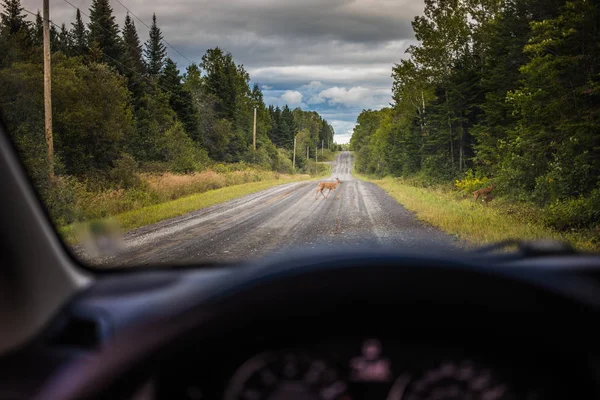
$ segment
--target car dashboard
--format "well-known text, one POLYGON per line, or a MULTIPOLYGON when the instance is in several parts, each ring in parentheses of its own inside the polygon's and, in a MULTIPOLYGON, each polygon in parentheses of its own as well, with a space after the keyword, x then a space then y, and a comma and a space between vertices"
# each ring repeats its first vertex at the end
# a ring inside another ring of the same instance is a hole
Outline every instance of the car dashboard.
POLYGON ((331 257, 340 267, 315 267, 305 266, 276 269, 268 266, 258 270, 242 266, 156 270, 139 273, 111 273, 68 302, 33 343, 10 358, 0 359, 0 370, 4 377, 0 394, 11 392, 11 399, 32 398, 33 393, 56 372, 84 357, 94 357, 99 348, 150 322, 156 330, 186 308, 201 314, 208 310, 219 318, 219 324, 202 323, 147 360, 135 374, 123 375, 126 387, 117 385, 107 398, 146 400, 162 399, 327 400, 522 400, 599 398, 600 390, 600 352, 596 320, 600 307, 597 266, 600 259, 534 259, 504 264, 495 273, 483 265, 473 269, 460 267, 434 268, 432 259, 423 259, 423 266, 414 258, 411 265, 369 266, 353 255, 331 257), (236 297, 236 307, 229 307, 228 299, 236 297))
POLYGON ((349 336, 310 340, 299 345, 297 341, 273 345, 272 339, 261 344, 259 339, 244 343, 229 343, 221 347, 214 346, 212 351, 188 348, 183 352, 162 361, 153 374, 152 386, 146 387, 148 398, 165 399, 190 399, 259 400, 263 399, 388 400, 454 399, 517 400, 580 398, 577 394, 589 393, 588 380, 582 378, 584 370, 578 370, 584 355, 567 363, 554 352, 528 346, 508 346, 498 338, 490 338, 487 344, 480 337, 471 344, 460 345, 421 339, 402 340, 381 334, 376 336, 349 336))

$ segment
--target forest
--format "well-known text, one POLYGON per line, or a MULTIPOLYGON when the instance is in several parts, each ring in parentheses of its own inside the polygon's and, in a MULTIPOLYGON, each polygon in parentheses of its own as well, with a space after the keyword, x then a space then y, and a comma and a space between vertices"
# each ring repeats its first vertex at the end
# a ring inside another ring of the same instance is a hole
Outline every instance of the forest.
POLYGON ((593 229, 599 239, 600 200, 600 8, 597 2, 585 0, 426 0, 424 14, 413 19, 412 26, 418 44, 409 47, 404 58, 392 68, 393 102, 389 107, 379 110, 362 110, 349 145, 356 153, 358 171, 363 173, 397 177, 425 187, 450 187, 473 199, 472 191, 494 184, 496 195, 515 204, 525 204, 542 211, 540 217, 547 226, 562 231, 593 229))
POLYGON ((93 0, 89 10, 74 9, 72 26, 51 24, 52 106, 54 158, 50 166, 44 134, 43 45, 42 18, 38 10, 26 10, 19 0, 2 0, 0 27, 0 114, 26 167, 54 220, 60 225, 84 218, 105 216, 107 210, 83 212, 77 207, 83 198, 131 196, 130 202, 155 203, 157 198, 148 199, 147 182, 142 182, 138 173, 194 174, 208 169, 224 172, 244 171, 250 167, 277 173, 312 172, 304 150, 310 146, 310 156, 314 161, 315 149, 324 143, 333 149, 333 127, 317 113, 265 105, 260 86, 253 83, 243 65, 236 64, 232 55, 218 47, 207 50, 199 63, 190 63, 183 74, 168 54, 157 16, 153 15, 148 41, 142 44, 132 17, 128 13, 121 28, 115 19, 109 0, 93 0), (299 149, 294 172, 292 167, 294 136, 299 149), (253 121, 256 108, 256 150, 253 149, 253 121))

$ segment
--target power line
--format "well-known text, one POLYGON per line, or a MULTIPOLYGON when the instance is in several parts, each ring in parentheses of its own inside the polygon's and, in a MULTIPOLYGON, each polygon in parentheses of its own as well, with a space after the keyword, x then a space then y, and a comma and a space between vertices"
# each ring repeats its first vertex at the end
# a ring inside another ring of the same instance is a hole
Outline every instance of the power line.
MULTIPOLYGON (((112 57, 105 53, 104 51, 100 50, 100 51, 104 56, 123 67, 123 68, 127 69, 145 80, 149 77, 146 76, 133 69, 112 57)), ((154 83, 165 92, 177 97, 181 100, 186 101, 179 94, 172 91, 163 87, 157 82, 154 83)), ((62 29, 62 27, 60 27, 55 23, 51 20, 48 22, 57 28, 62 29)), ((37 14, 25 9, 22 10, 32 15, 37 17, 37 14)))
MULTIPOLYGON (((151 31, 151 27, 145 22, 140 18, 132 11, 127 7, 119 0, 114 0, 118 3, 126 10, 130 13, 139 21, 151 31)), ((194 62, 192 61, 176 48, 168 42, 163 38, 163 42, 176 51, 176 52, 190 63, 193 64, 194 62)))
MULTIPOLYGON (((91 20, 91 17, 87 14, 79 9, 80 8, 74 5, 68 0, 62 0, 65 2, 74 8, 74 9, 79 10, 80 13, 86 17, 91 20)), ((128 47, 136 52, 139 50, 130 44, 125 41, 122 42, 128 46, 128 47)), ((103 31, 109 34, 113 33, 107 30, 107 29, 100 25, 98 25, 103 31)))

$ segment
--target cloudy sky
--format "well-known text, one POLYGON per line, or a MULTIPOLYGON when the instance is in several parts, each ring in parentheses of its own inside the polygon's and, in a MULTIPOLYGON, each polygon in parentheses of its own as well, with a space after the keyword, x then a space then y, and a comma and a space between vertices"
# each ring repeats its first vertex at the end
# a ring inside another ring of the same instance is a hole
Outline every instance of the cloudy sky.
MULTIPOLYGON (((167 42, 179 50, 185 58, 169 47, 169 55, 183 70, 189 63, 186 59, 198 62, 208 48, 218 46, 231 53, 238 64, 243 64, 254 82, 262 86, 266 104, 283 105, 317 111, 334 126, 337 143, 348 143, 358 113, 363 109, 377 109, 387 106, 391 99, 391 67, 405 56, 404 51, 415 39, 409 22, 424 9, 422 0, 172 0, 165 1, 146 0, 110 0, 121 27, 128 8, 138 17, 149 25, 154 11, 167 42)), ((70 23, 75 18, 75 9, 64 0, 51 0, 51 19, 56 23, 70 23)), ((67 0, 87 15, 91 0, 67 0)), ((22 0, 23 7, 34 12, 41 7, 41 0, 22 0)), ((142 41, 147 39, 148 29, 138 20, 134 20, 142 41)))

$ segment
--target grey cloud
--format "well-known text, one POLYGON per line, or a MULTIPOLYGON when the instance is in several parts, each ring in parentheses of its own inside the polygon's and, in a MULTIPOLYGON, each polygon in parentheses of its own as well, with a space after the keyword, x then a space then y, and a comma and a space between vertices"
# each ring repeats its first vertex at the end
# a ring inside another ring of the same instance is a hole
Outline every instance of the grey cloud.
MULTIPOLYGON (((144 0, 119 0, 149 25, 154 11, 166 40, 193 61, 198 63, 207 49, 217 46, 232 53, 237 63, 244 65, 254 82, 262 85, 265 103, 283 105, 285 99, 294 100, 299 106, 317 111, 336 126, 336 133, 347 138, 356 117, 362 108, 376 108, 387 106, 390 100, 391 76, 392 66, 406 56, 405 49, 416 42, 410 25, 414 17, 422 13, 423 0, 202 0, 172 0, 168 1, 144 0)), ((75 9, 62 0, 52 0, 51 5, 51 17, 57 25, 65 22, 69 28, 75 17, 75 9)), ((127 11, 118 3, 111 1, 117 21, 121 27, 127 11)), ((92 0, 68 0, 87 15, 92 0)), ((189 62, 172 49, 167 48, 169 54, 183 70, 189 62)), ((23 6, 34 13, 42 5, 38 0, 22 0, 23 6)), ((148 38, 148 30, 140 21, 134 19, 142 43, 148 38)))

